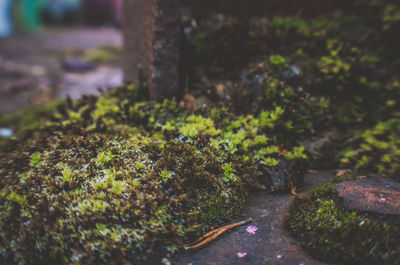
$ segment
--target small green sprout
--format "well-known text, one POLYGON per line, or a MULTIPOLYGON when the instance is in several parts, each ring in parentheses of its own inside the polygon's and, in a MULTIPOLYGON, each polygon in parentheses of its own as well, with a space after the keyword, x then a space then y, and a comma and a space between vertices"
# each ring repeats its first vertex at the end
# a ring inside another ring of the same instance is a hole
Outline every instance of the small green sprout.
POLYGON ((267 166, 275 166, 279 164, 279 160, 276 159, 271 157, 267 157, 263 159, 263 161, 262 159, 260 163, 267 166))
POLYGON ((161 178, 165 181, 167 181, 172 178, 175 174, 174 172, 166 170, 167 169, 165 169, 161 171, 160 174, 161 178))
POLYGON ((7 199, 10 201, 17 203, 22 207, 24 207, 25 206, 27 202, 27 198, 26 195, 24 195, 22 196, 13 191, 8 195, 7 199))
POLYGON ((73 177, 73 170, 69 167, 65 167, 62 171, 62 177, 61 179, 63 183, 70 181, 73 177))
POLYGON ((238 181, 238 177, 235 174, 236 170, 233 168, 231 163, 226 163, 223 165, 224 173, 224 174, 222 178, 225 182, 234 182, 238 181))
POLYGON ((271 55, 269 58, 269 63, 274 67, 279 70, 282 69, 282 68, 286 62, 285 58, 279 55, 271 55))
POLYGON ((96 166, 102 167, 103 166, 109 163, 113 160, 114 156, 111 152, 111 151, 106 152, 108 153, 102 152, 100 152, 97 156, 96 161, 95 159, 96 166))
POLYGON ((36 167, 43 159, 40 153, 34 153, 30 155, 31 160, 30 162, 30 166, 32 167, 36 167))

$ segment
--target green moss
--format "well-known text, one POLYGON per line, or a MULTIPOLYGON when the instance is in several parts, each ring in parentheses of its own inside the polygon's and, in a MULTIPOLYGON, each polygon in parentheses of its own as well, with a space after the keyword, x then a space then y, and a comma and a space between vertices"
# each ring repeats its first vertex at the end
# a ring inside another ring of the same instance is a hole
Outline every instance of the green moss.
POLYGON ((267 111, 262 111, 260 115, 260 125, 261 127, 274 128, 279 118, 283 115, 284 111, 283 107, 277 106, 274 110, 269 112, 267 111))
POLYGON ((106 46, 95 49, 86 51, 83 56, 84 59, 90 62, 95 63, 108 62, 116 60, 120 55, 121 51, 118 47, 109 46, 106 46))
POLYGON ((284 153, 285 158, 290 159, 288 160, 295 159, 307 159, 307 155, 304 153, 305 151, 303 146, 298 146, 300 147, 295 147, 294 146, 293 151, 284 153))
POLYGON ((400 153, 398 151, 400 147, 400 124, 399 119, 395 118, 380 122, 371 129, 367 129, 361 133, 361 139, 353 147, 353 149, 348 150, 342 154, 341 163, 342 161, 343 166, 350 166, 355 165, 356 169, 362 172, 377 173, 384 173, 394 175, 398 175, 400 171, 399 157, 400 153))
POLYGON ((33 153, 32 155, 31 153, 30 159, 31 157, 30 166, 32 167, 36 167, 43 159, 40 153, 33 153))
POLYGON ((63 183, 67 182, 72 180, 73 176, 73 172, 71 168, 67 167, 65 167, 64 169, 63 167, 62 173, 61 171, 62 177, 61 179, 63 183))
POLYGON ((111 151, 106 152, 108 153, 101 152, 98 154, 96 159, 95 160, 96 165, 99 166, 103 166, 113 161, 114 156, 111 152, 111 151))
MULTIPOLYGON (((15 123, 28 124, 30 119, 38 120, 43 126, 36 125, 7 141, 4 150, 0 155, 0 243, 3 253, 10 254, 19 263, 42 263, 48 261, 63 264, 87 264, 132 261, 136 263, 156 252, 173 251, 215 226, 224 224, 241 214, 250 188, 261 187, 260 180, 268 168, 276 165, 283 159, 311 159, 300 142, 333 130, 340 136, 322 153, 342 159, 343 166, 351 167, 360 172, 397 174, 399 170, 399 105, 395 99, 399 96, 400 84, 392 69, 396 64, 383 58, 379 47, 387 47, 382 37, 396 29, 396 8, 386 8, 379 4, 378 12, 386 11, 385 33, 375 31, 370 20, 358 17, 325 17, 307 20, 296 17, 260 21, 253 25, 228 24, 210 32, 199 32, 196 47, 205 70, 202 87, 212 87, 226 79, 227 102, 193 112, 182 109, 176 102, 168 100, 161 103, 141 101, 135 85, 125 85, 107 92, 99 97, 85 97, 81 100, 61 103, 24 121, 26 113, 18 114, 15 123), (353 41, 354 25, 358 32, 364 32, 378 39, 370 42, 353 41), (238 73, 247 72, 248 78, 244 84, 235 84, 238 73), (248 66, 254 55, 259 61, 248 66)), ((366 216, 345 212, 336 207, 334 184, 329 184, 304 197, 296 198, 286 225, 297 235, 303 237, 305 246, 318 257, 350 263, 361 261, 386 263, 397 253, 391 246, 393 227, 370 221, 366 216), (383 233, 371 237, 372 229, 383 233), (349 236, 349 231, 356 231, 354 239, 349 236), (383 248, 388 248, 386 257, 383 248)), ((88 55, 94 61, 100 61, 108 56, 102 51, 88 55)), ((383 28, 383 16, 379 15, 377 28, 383 28)), ((12 118, 5 118, 4 126, 10 126, 12 118)), ((392 54, 397 48, 384 50, 392 54)), ((333 166, 330 158, 326 163, 333 166)))
POLYGON ((269 58, 269 62, 272 66, 278 68, 276 69, 281 69, 284 65, 286 62, 285 58, 279 55, 271 55, 269 58))
MULTIPOLYGON (((184 136, 189 137, 193 137, 197 136, 201 133, 202 133, 206 135, 215 136, 217 135, 221 132, 214 127, 214 121, 208 118, 205 118, 201 116, 195 115, 191 115, 186 118, 186 119, 184 123, 179 128, 179 132, 184 136)), ((174 129, 176 128, 173 124, 172 125, 173 121, 169 121, 164 127, 163 125, 163 129, 168 130, 174 129)))
POLYGON ((76 57, 93 64, 114 64, 119 62, 121 58, 122 50, 120 46, 112 45, 103 45, 98 47, 87 49, 68 49, 63 51, 60 55, 61 58, 70 57, 76 57))
MULTIPOLYGON (((44 125, 48 120, 51 115, 49 113, 55 112, 57 107, 65 101, 61 100, 57 100, 41 105, 28 107, 28 108, 11 113, 2 115, 0 115, 0 127, 6 127, 14 129, 15 135, 20 136, 25 130, 34 129, 44 125)), ((6 142, 8 140, 0 139, 0 152, 2 147, 6 142)))
POLYGON ((98 101, 96 103, 96 108, 92 114, 94 119, 96 120, 102 117, 104 117, 110 114, 114 114, 119 112, 120 110, 119 106, 118 105, 118 98, 114 97, 100 97, 98 101))
POLYGON ((17 194, 16 192, 12 191, 7 197, 6 199, 9 201, 17 203, 20 206, 18 207, 23 207, 25 206, 27 202, 26 195, 24 195, 22 196, 17 194))
POLYGON ((278 165, 279 163, 280 162, 276 159, 271 157, 267 157, 262 159, 261 159, 260 163, 269 167, 278 165))
MULTIPOLYGON (((243 206, 245 191, 241 185, 245 182, 236 173, 236 167, 241 167, 240 161, 235 160, 235 168, 230 158, 217 158, 216 151, 206 147, 199 149, 179 141, 171 141, 165 146, 154 142, 143 136, 126 138, 96 135, 89 136, 75 145, 67 145, 63 148, 50 145, 57 136, 47 137, 48 147, 46 158, 35 153, 35 165, 29 172, 27 179, 10 185, 3 181, 0 222, 1 232, 0 242, 3 250, 14 254, 17 261, 23 263, 47 259, 68 263, 84 264, 120 260, 134 252, 141 253, 149 249, 162 248, 173 245, 180 246, 212 225, 216 225, 237 215, 243 206), (189 228, 190 234, 182 233, 189 228), (46 233, 41 229, 46 224, 46 233), (19 230, 20 225, 24 226, 24 230, 19 230), (12 219, 13 226, 9 226, 12 219)), ((62 146, 75 137, 71 134, 59 142, 62 146)))
POLYGON ((400 8, 394 4, 389 4, 385 6, 383 13, 383 30, 389 30, 392 26, 393 24, 398 23, 400 22, 400 8))
POLYGON ((284 221, 285 227, 296 237, 301 241, 303 247, 313 256, 322 260, 343 264, 396 264, 400 262, 400 248, 397 243, 400 238, 400 228, 395 225, 391 225, 385 222, 373 220, 366 214, 347 211, 336 205, 338 201, 335 189, 337 183, 343 180, 343 178, 309 192, 305 195, 296 197, 290 207, 284 221))
POLYGON ((0 117, 0 127, 15 127, 19 131, 36 128, 45 123, 49 118, 49 113, 54 112, 58 106, 64 102, 63 100, 58 100, 47 103, 43 105, 34 106, 8 114, 5 114, 0 117))
POLYGON ((278 106, 257 115, 235 115, 224 107, 198 113, 190 113, 182 109, 171 100, 160 103, 136 102, 137 92, 134 86, 123 86, 106 93, 99 98, 90 97, 60 105, 47 125, 30 132, 29 137, 12 139, 7 147, 12 152, 0 154, 1 205, 0 228, 0 245, 6 253, 13 255, 16 262, 25 263, 49 261, 63 263, 87 264, 120 260, 130 257, 140 259, 148 255, 145 251, 175 249, 192 240, 200 234, 209 230, 211 226, 221 225, 241 214, 250 187, 260 187, 260 177, 268 166, 276 165, 284 156, 283 150, 293 149, 293 158, 303 152, 292 143, 286 145, 278 138, 269 136, 279 125, 284 109, 278 106), (7 177, 10 173, 14 176, 11 182, 7 177), (8 229, 11 219, 14 225, 8 229))
POLYGON ((272 23, 275 29, 276 29, 276 33, 278 36, 282 36, 283 34, 294 33, 299 35, 297 36, 309 36, 311 29, 308 23, 302 19, 300 18, 288 17, 285 17, 281 18, 275 18, 272 23))

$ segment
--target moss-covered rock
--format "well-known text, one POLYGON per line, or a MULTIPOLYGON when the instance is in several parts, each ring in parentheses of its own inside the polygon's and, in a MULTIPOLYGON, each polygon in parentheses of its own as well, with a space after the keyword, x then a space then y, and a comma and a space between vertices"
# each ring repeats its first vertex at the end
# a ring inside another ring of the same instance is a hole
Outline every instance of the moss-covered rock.
POLYGON ((358 213, 346 210, 341 207, 336 193, 336 183, 340 182, 345 178, 342 178, 309 192, 304 195, 296 197, 289 208, 288 214, 285 218, 284 222, 285 226, 291 233, 299 239, 305 249, 313 256, 322 260, 343 264, 398 264, 400 261, 400 248, 397 242, 400 240, 400 227, 396 225, 392 225, 376 217, 372 218, 368 213, 358 213))
POLYGON ((197 113, 187 112, 172 101, 162 103, 138 102, 135 86, 123 86, 98 97, 86 97, 78 101, 68 101, 59 105, 44 125, 24 132, 18 138, 10 139, 0 155, 0 212, 0 246, 4 255, 10 255, 15 261, 25 264, 40 262, 49 262, 85 264, 132 261, 150 257, 155 253, 173 252, 213 226, 221 225, 240 215, 250 187, 269 189, 268 184, 262 181, 259 177, 282 159, 307 158, 302 148, 291 144, 283 145, 278 138, 267 137, 266 133, 274 131, 283 110, 263 111, 260 115, 237 116, 223 108, 216 108, 197 113))
MULTIPOLYGON (((210 96, 210 107, 191 112, 182 108, 174 101, 159 103, 145 101, 134 85, 125 85, 97 97, 91 97, 54 104, 43 116, 43 111, 33 112, 29 119, 41 121, 5 141, 0 154, 0 252, 21 263, 53 261, 60 263, 119 263, 147 258, 155 253, 172 252, 198 235, 239 215, 249 189, 256 187, 269 191, 275 183, 261 179, 284 160, 307 159, 306 149, 298 142, 334 131, 339 142, 330 142, 329 153, 323 155, 327 166, 336 166, 338 161, 360 172, 399 174, 399 103, 394 99, 400 95, 398 74, 398 47, 388 40, 398 29, 397 4, 386 5, 383 1, 359 1, 363 10, 376 7, 377 14, 325 17, 307 20, 296 17, 277 17, 272 20, 262 19, 243 24, 231 20, 217 28, 205 23, 197 27, 192 19, 194 48, 198 61, 189 67, 193 73, 188 79, 191 87, 202 87, 196 93, 210 96), (359 41, 368 35, 372 41, 359 41)), ((374 221, 366 215, 345 211, 338 207, 333 183, 294 200, 285 224, 313 255, 332 261, 369 264, 398 262, 399 229, 380 221, 374 221)), ((23 113, 16 116, 5 116, 0 122, 0 126, 28 123, 23 113)), ((94 61, 113 54, 88 54, 94 61)), ((279 187, 289 186, 277 177, 279 187)))
POLYGON ((11 154, 16 160, 1 158, 1 209, 0 223, 2 252, 12 254, 15 260, 22 263, 28 263, 48 261, 64 263, 88 264, 112 261, 117 263, 132 256, 137 257, 143 256, 146 251, 161 251, 168 247, 171 251, 175 250, 191 237, 202 231, 208 230, 209 226, 220 224, 239 214, 246 197, 245 181, 235 174, 237 169, 247 166, 229 157, 217 157, 218 151, 208 148, 197 148, 179 141, 161 139, 156 143, 146 136, 136 135, 121 137, 108 136, 81 131, 80 136, 76 134, 66 135, 59 131, 47 135, 45 142, 41 142, 42 150, 34 153, 23 152, 11 154))

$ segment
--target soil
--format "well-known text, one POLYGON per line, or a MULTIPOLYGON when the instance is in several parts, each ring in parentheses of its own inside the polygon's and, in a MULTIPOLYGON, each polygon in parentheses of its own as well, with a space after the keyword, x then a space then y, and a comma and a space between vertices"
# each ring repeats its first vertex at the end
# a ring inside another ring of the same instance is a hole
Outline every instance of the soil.
MULTIPOLYGON (((282 220, 286 213, 288 207, 293 198, 293 195, 280 193, 267 194, 262 192, 257 192, 250 196, 244 215, 254 219, 253 225, 258 228, 255 234, 251 234, 246 231, 247 225, 236 228, 222 235, 220 238, 197 250, 179 253, 171 264, 192 264, 194 265, 207 264, 303 264, 311 265, 315 264, 326 264, 313 259, 303 252, 297 242, 287 234, 283 227, 282 220), (247 253, 246 257, 240 258, 237 256, 237 252, 247 253)), ((303 192, 332 180, 336 175, 336 171, 321 171, 306 174, 304 188, 300 191, 303 192)))

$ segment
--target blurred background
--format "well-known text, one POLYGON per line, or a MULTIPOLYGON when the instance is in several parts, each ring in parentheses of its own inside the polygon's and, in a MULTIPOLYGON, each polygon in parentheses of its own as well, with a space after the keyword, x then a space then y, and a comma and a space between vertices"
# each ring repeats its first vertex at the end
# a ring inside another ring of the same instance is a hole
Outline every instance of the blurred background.
POLYGON ((122 42, 121 25, 121 19, 122 0, 0 0, 0 115, 20 109, 30 105, 39 105, 54 99, 67 97, 78 98, 84 94, 98 94, 98 89, 106 89, 122 83, 122 71, 120 65, 120 54, 122 42))
MULTIPOLYGON (((117 86, 123 82, 121 55, 123 39, 123 22, 122 16, 123 0, 0 0, 0 115, 24 108, 31 105, 39 105, 55 99, 68 97, 78 98, 85 94, 97 94, 102 90, 117 86)), ((378 51, 391 66, 391 72, 399 67, 400 46, 400 13, 397 2, 393 0, 329 0, 205 0, 199 1, 179 0, 183 11, 182 24, 187 40, 183 48, 187 75, 192 75, 196 71, 198 83, 204 87, 205 77, 199 74, 197 59, 212 57, 209 61, 223 61, 222 73, 227 78, 227 66, 243 68, 248 59, 255 54, 254 47, 247 49, 242 45, 248 38, 253 39, 258 37, 247 36, 251 27, 265 28, 264 18, 270 22, 272 29, 267 28, 264 36, 259 37, 260 43, 255 43, 255 50, 261 54, 276 53, 279 42, 273 40, 265 41, 264 37, 268 39, 273 38, 274 24, 284 28, 285 41, 289 43, 297 43, 299 37, 295 30, 301 31, 306 27, 303 19, 308 20, 321 18, 319 23, 321 27, 332 28, 340 24, 346 29, 339 32, 332 31, 332 38, 341 35, 355 43, 363 43, 365 50, 378 51), (230 49, 226 49, 227 42, 230 49)), ((191 78, 189 83, 189 87, 195 87, 196 78, 191 78)), ((128 24, 125 30, 132 31, 128 24)))
POLYGON ((34 31, 40 29, 43 25, 61 24, 66 25, 83 24, 95 26, 99 26, 107 24, 119 26, 121 22, 121 18, 122 0, 2 0, 0 3, 0 37, 5 38, 16 32, 21 32, 34 31))

